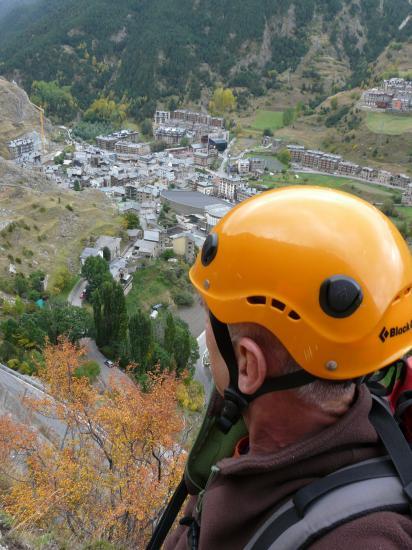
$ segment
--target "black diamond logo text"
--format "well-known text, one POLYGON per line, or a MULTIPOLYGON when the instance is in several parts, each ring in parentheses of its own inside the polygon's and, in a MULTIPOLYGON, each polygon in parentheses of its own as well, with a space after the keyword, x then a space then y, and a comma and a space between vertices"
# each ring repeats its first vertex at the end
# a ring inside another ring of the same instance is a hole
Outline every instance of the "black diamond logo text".
POLYGON ((386 343, 385 342, 389 335, 389 331, 388 331, 385 326, 380 333, 379 336, 379 337, 382 342, 382 343, 386 343))

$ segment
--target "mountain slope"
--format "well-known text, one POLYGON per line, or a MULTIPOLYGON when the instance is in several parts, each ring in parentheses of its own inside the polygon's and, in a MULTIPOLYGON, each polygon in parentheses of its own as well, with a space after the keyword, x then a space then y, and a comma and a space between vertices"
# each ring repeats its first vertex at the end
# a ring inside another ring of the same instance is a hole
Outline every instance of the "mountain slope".
POLYGON ((39 113, 30 102, 26 93, 14 83, 11 83, 0 77, 0 155, 7 156, 7 142, 35 130, 40 134, 40 122, 39 113))
POLYGON ((20 80, 27 89, 34 80, 56 80, 70 86, 81 107, 86 107, 97 94, 114 92, 117 97, 128 96, 135 114, 152 110, 156 99, 178 96, 198 101, 202 90, 220 82, 244 90, 246 94, 259 95, 276 86, 276 74, 297 69, 320 35, 329 48, 329 57, 336 66, 336 80, 328 78, 326 87, 358 82, 367 76, 368 63, 375 60, 392 39, 405 40, 410 34, 411 22, 400 32, 398 27, 412 9, 407 0, 247 0, 118 0, 114 6, 111 0, 40 0, 29 9, 11 14, 0 24, 0 72, 20 80))

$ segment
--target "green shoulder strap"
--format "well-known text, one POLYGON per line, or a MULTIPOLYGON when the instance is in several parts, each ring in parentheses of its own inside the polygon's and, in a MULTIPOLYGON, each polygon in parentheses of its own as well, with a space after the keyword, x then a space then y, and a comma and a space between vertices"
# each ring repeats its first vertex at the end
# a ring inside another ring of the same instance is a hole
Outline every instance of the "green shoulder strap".
POLYGON ((238 441, 248 433, 245 425, 243 419, 239 420, 232 428, 228 434, 223 434, 217 424, 218 416, 210 414, 211 403, 214 398, 213 393, 205 416, 201 427, 194 444, 190 452, 186 465, 185 474, 185 478, 189 485, 199 492, 204 490, 211 471, 211 467, 221 459, 231 457, 238 441))
POLYGON ((226 435, 221 432, 217 425, 218 416, 213 413, 214 405, 216 401, 216 390, 213 390, 202 425, 188 458, 186 465, 184 477, 181 481, 157 525, 146 550, 159 550, 163 543, 179 512, 188 494, 188 485, 192 494, 200 494, 204 491, 213 466, 220 460, 232 456, 237 442, 248 433, 243 420, 239 420, 226 435))

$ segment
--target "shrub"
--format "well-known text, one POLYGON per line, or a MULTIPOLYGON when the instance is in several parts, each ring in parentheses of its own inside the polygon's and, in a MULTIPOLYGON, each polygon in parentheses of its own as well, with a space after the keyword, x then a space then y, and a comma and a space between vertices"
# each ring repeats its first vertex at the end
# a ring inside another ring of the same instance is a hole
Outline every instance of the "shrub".
POLYGON ((192 412, 199 412, 203 409, 205 401, 205 394, 203 386, 200 382, 193 380, 186 380, 178 386, 176 395, 179 403, 183 408, 188 410, 192 412))
POLYGON ((176 305, 180 307, 183 306, 192 306, 194 302, 193 296, 189 291, 176 288, 178 289, 172 289, 172 297, 176 305))
POLYGON ((75 376, 79 378, 84 377, 88 378, 91 383, 92 383, 96 380, 100 373, 100 368, 99 364, 95 361, 90 361, 84 362, 81 366, 77 368, 75 372, 75 376))

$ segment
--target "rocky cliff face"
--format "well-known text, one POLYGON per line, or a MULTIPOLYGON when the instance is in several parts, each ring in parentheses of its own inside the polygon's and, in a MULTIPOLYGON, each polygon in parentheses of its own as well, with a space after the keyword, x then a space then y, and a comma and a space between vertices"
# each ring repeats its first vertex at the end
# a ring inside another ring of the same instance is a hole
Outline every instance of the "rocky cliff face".
POLYGON ((0 155, 7 156, 7 142, 33 131, 40 133, 40 117, 39 113, 31 103, 25 91, 21 89, 18 85, 0 77, 0 155))

